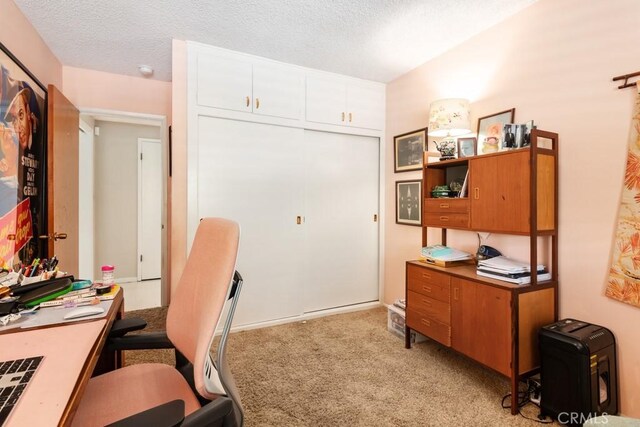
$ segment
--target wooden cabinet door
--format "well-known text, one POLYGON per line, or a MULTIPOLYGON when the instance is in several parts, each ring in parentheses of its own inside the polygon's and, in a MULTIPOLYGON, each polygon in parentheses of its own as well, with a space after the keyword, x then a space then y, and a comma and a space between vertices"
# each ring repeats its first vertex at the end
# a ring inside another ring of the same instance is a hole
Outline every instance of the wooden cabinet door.
POLYGON ((303 74, 294 68, 277 64, 263 63, 256 63, 253 67, 253 112, 256 114, 293 119, 301 119, 302 113, 303 74))
POLYGON ((384 88, 376 85, 363 83, 357 83, 353 82, 348 84, 347 89, 347 123, 351 126, 378 130, 383 128, 384 124, 385 96, 384 88))
POLYGON ((454 349, 470 357, 475 358, 474 338, 475 328, 476 289, 477 285, 473 282, 453 277, 451 283, 451 344, 454 349))
POLYGON ((240 111, 251 112, 253 103, 252 94, 252 64, 247 60, 208 54, 200 53, 197 60, 197 104, 203 106, 240 111))
POLYGON ((512 345, 511 291, 500 289, 486 285, 476 284, 473 339, 473 358, 507 376, 511 375, 512 345))
POLYGON ((501 155, 480 156, 476 158, 470 159, 470 189, 469 196, 471 200, 471 228, 475 230, 522 234, 530 232, 530 182, 529 150, 524 150, 520 152, 501 155))
POLYGON ((346 104, 347 96, 347 87, 345 81, 341 79, 308 75, 306 79, 306 120, 312 122, 340 125, 347 125, 347 108, 346 104))

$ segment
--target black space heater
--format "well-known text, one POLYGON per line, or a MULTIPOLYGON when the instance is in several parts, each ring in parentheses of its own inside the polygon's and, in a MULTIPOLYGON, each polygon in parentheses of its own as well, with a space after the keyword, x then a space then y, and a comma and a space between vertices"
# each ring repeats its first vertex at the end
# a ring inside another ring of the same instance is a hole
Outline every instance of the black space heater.
POLYGON ((580 425, 589 418, 604 414, 615 415, 618 411, 618 392, 616 358, 615 339, 611 331, 603 327, 572 319, 565 319, 539 329, 539 345, 541 360, 541 415, 551 416, 563 424, 580 425))

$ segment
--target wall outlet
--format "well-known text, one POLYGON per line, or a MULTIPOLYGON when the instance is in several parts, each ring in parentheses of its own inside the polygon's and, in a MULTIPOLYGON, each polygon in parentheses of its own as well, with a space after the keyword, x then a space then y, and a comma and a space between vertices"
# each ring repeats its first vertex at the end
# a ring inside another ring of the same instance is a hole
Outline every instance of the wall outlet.
POLYGON ((528 386, 528 390, 530 391, 529 396, 529 400, 533 403, 539 406, 540 405, 541 391, 541 383, 539 378, 530 378, 527 380, 528 386))

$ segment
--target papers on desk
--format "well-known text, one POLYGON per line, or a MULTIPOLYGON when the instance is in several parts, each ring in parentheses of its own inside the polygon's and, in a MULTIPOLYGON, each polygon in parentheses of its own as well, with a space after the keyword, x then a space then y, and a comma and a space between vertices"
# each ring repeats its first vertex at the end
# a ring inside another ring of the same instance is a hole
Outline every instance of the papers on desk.
MULTIPOLYGON (((504 256, 499 256, 479 261, 478 263, 477 272, 478 275, 517 284, 527 284, 531 282, 531 269, 529 264, 508 258, 504 256)), ((546 267, 541 264, 537 264, 537 281, 550 280, 551 274, 546 271, 546 267)))
POLYGON ((442 261, 460 261, 472 259, 472 255, 463 251, 441 245, 435 245, 422 248, 421 253, 425 258, 430 259, 442 261))

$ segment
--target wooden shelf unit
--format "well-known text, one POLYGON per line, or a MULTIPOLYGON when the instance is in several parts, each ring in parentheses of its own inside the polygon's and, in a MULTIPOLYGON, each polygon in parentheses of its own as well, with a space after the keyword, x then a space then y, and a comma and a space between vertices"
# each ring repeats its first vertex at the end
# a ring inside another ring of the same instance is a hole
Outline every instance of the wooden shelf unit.
MULTIPOLYGON (((428 163, 426 157, 423 172, 423 246, 427 246, 427 231, 429 227, 441 228, 441 243, 446 246, 448 229, 529 236, 530 266, 538 265, 538 236, 548 236, 551 250, 550 262, 551 280, 538 283, 536 268, 532 272, 530 285, 518 285, 478 276, 474 265, 443 268, 417 261, 408 261, 406 265, 406 337, 413 329, 465 355, 510 378, 511 382, 511 413, 517 414, 518 381, 538 370, 537 332, 540 327, 558 320, 558 134, 535 129, 531 132, 531 146, 524 148, 465 158, 428 163), (467 198, 432 198, 431 191, 435 185, 448 185, 452 179, 465 175, 468 171, 467 198)), ((406 349, 412 344, 406 339, 406 349)))

